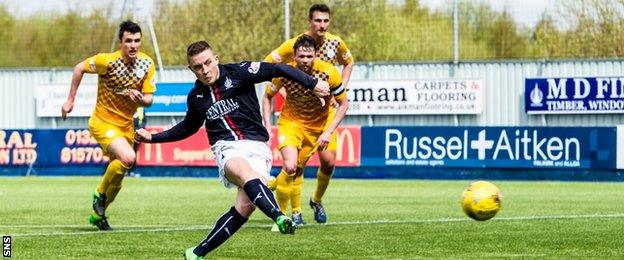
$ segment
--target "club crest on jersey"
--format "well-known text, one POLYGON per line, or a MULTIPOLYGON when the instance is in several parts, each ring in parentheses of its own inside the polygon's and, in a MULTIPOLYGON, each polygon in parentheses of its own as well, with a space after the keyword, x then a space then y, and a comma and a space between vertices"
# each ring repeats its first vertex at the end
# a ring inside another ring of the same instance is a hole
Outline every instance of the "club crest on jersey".
POLYGON ((330 50, 329 48, 327 52, 327 56, 328 58, 332 58, 336 55, 335 54, 334 50, 330 48, 330 50))
POLYGON ((248 68, 249 69, 247 69, 249 73, 253 74, 257 74, 259 70, 260 66, 260 62, 252 62, 248 68))
POLYGON ((146 72, 144 72, 146 71, 142 69, 138 69, 136 72, 136 76, 139 78, 143 78, 144 77, 146 72))
POLYGON ((226 80, 224 84, 225 89, 229 89, 233 87, 233 85, 231 79, 228 77, 226 77, 226 80))

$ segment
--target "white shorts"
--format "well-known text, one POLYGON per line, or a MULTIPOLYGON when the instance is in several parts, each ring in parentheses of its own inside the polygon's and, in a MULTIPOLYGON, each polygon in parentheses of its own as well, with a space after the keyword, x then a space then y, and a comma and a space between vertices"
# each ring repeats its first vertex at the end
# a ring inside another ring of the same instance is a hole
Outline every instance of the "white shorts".
POLYGON ((229 182, 225 176, 225 165, 228 160, 234 157, 239 157, 245 159, 250 164, 251 168, 266 180, 268 180, 272 163, 272 153, 269 146, 265 142, 250 140, 226 141, 219 140, 212 147, 212 148, 219 171, 219 178, 226 188, 233 188, 237 186, 229 182))

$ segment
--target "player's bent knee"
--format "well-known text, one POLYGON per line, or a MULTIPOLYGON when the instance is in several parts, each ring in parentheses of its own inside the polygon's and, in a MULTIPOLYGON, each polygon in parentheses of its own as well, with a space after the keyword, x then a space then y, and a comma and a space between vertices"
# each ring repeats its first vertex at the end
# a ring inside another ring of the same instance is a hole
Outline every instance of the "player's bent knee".
POLYGON ((335 166, 335 160, 331 160, 329 161, 321 161, 321 165, 320 165, 323 170, 333 170, 333 169, 335 166))
POLYGON ((324 153, 319 153, 319 158, 321 166, 324 167, 329 168, 329 167, 333 168, 335 166, 336 162, 336 157, 335 153, 329 152, 322 152, 324 153))
POLYGON ((285 161, 283 164, 283 170, 290 175, 292 175, 296 173, 297 167, 297 162, 295 161, 285 161))
POLYGON ((134 165, 136 158, 136 154, 133 152, 128 153, 120 154, 117 159, 125 166, 127 167, 131 167, 134 165))

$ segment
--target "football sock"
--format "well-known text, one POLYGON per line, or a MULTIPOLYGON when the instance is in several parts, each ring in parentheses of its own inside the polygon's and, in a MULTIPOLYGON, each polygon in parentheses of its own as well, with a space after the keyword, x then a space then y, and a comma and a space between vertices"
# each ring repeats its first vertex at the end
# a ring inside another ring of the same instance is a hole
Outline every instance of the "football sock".
POLYGON ((296 175, 294 178, 292 187, 291 204, 292 208, 292 212, 301 212, 301 199, 302 187, 304 178, 303 173, 302 174, 296 175))
POLYGON ((120 184, 119 186, 113 185, 109 185, 109 186, 105 194, 106 194, 106 197, 105 208, 109 208, 108 207, 115 199, 122 187, 120 184))
POLYGON ((121 184, 126 172, 129 168, 120 161, 116 159, 111 161, 107 167, 105 174, 97 188, 97 192, 106 194, 107 198, 106 206, 115 199, 117 194, 121 188, 121 184), (111 188, 112 185, 115 188, 111 188))
POLYGON ((285 171, 280 171, 280 172, 276 179, 276 187, 275 192, 277 201, 279 205, 279 207, 282 212, 286 212, 289 200, 290 200, 292 191, 292 185, 293 177, 288 175, 285 171))
POLYGON ((283 215, 278 207, 278 205, 274 198, 273 194, 266 185, 261 182, 260 179, 256 178, 249 181, 245 183, 243 188, 246 194, 252 203, 266 215, 274 221, 280 216, 283 215))
POLYGON ((194 249, 194 253, 199 256, 204 256, 216 248, 223 243, 243 226, 247 219, 240 214, 233 206, 232 208, 220 217, 215 224, 213 228, 209 233, 205 239, 194 249))
POLYGON ((321 171, 320 167, 317 172, 317 184, 315 192, 313 194, 312 198, 314 202, 319 203, 320 203, 325 192, 328 186, 329 182, 331 178, 331 174, 327 174, 321 171))

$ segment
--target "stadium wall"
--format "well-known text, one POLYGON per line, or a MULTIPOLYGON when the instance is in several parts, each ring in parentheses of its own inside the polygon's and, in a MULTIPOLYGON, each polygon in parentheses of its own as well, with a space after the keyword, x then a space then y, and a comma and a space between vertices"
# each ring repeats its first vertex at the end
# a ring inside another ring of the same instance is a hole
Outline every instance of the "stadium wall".
MULTIPOLYGON (((467 127, 594 127, 599 126, 615 128, 624 121, 623 113, 597 114, 546 114, 530 115, 525 112, 525 78, 565 77, 600 77, 605 76, 622 77, 624 70, 624 60, 571 60, 563 61, 466 62, 455 65, 448 63, 361 63, 355 66, 352 80, 397 80, 442 79, 483 79, 485 100, 483 112, 478 114, 448 115, 348 115, 343 124, 366 127, 401 127, 431 126, 440 127, 458 126, 467 127)), ((620 169, 624 167, 618 158, 618 167, 610 168, 575 167, 567 168, 498 168, 485 165, 481 167, 413 167, 382 165, 366 165, 358 167, 339 167, 335 176, 340 178, 408 178, 449 179, 474 179, 478 178, 497 179, 564 180, 623 181, 620 169)), ((58 117, 37 117, 35 100, 36 88, 41 85, 56 85, 64 91, 68 90, 72 72, 70 68, 57 69, 0 69, 0 129, 57 129, 61 131, 84 129, 87 117, 72 117, 65 122, 58 117)), ((102 165, 83 165, 75 166, 59 165, 40 167, 27 163, 13 167, 0 166, 0 175, 101 175, 102 165)), ((144 176, 191 176, 216 177, 216 169, 212 166, 204 167, 143 165, 136 171, 144 176)), ((187 68, 166 68, 164 75, 160 75, 159 82, 191 82, 194 78, 187 68)), ((149 116, 148 126, 168 126, 180 120, 180 116, 149 116)), ((82 84, 96 84, 97 77, 87 74, 82 84)), ((22 147, 18 153, 26 163, 29 148, 22 147)), ((612 141, 613 149, 620 148, 621 136, 612 141)), ((311 167, 306 170, 306 176, 311 177, 315 176, 315 168, 311 167)), ((10 135, 5 135, 4 145, 8 142, 10 135)), ((624 158, 624 152, 617 155, 624 158)), ((598 156, 594 153, 588 156, 598 156)))

